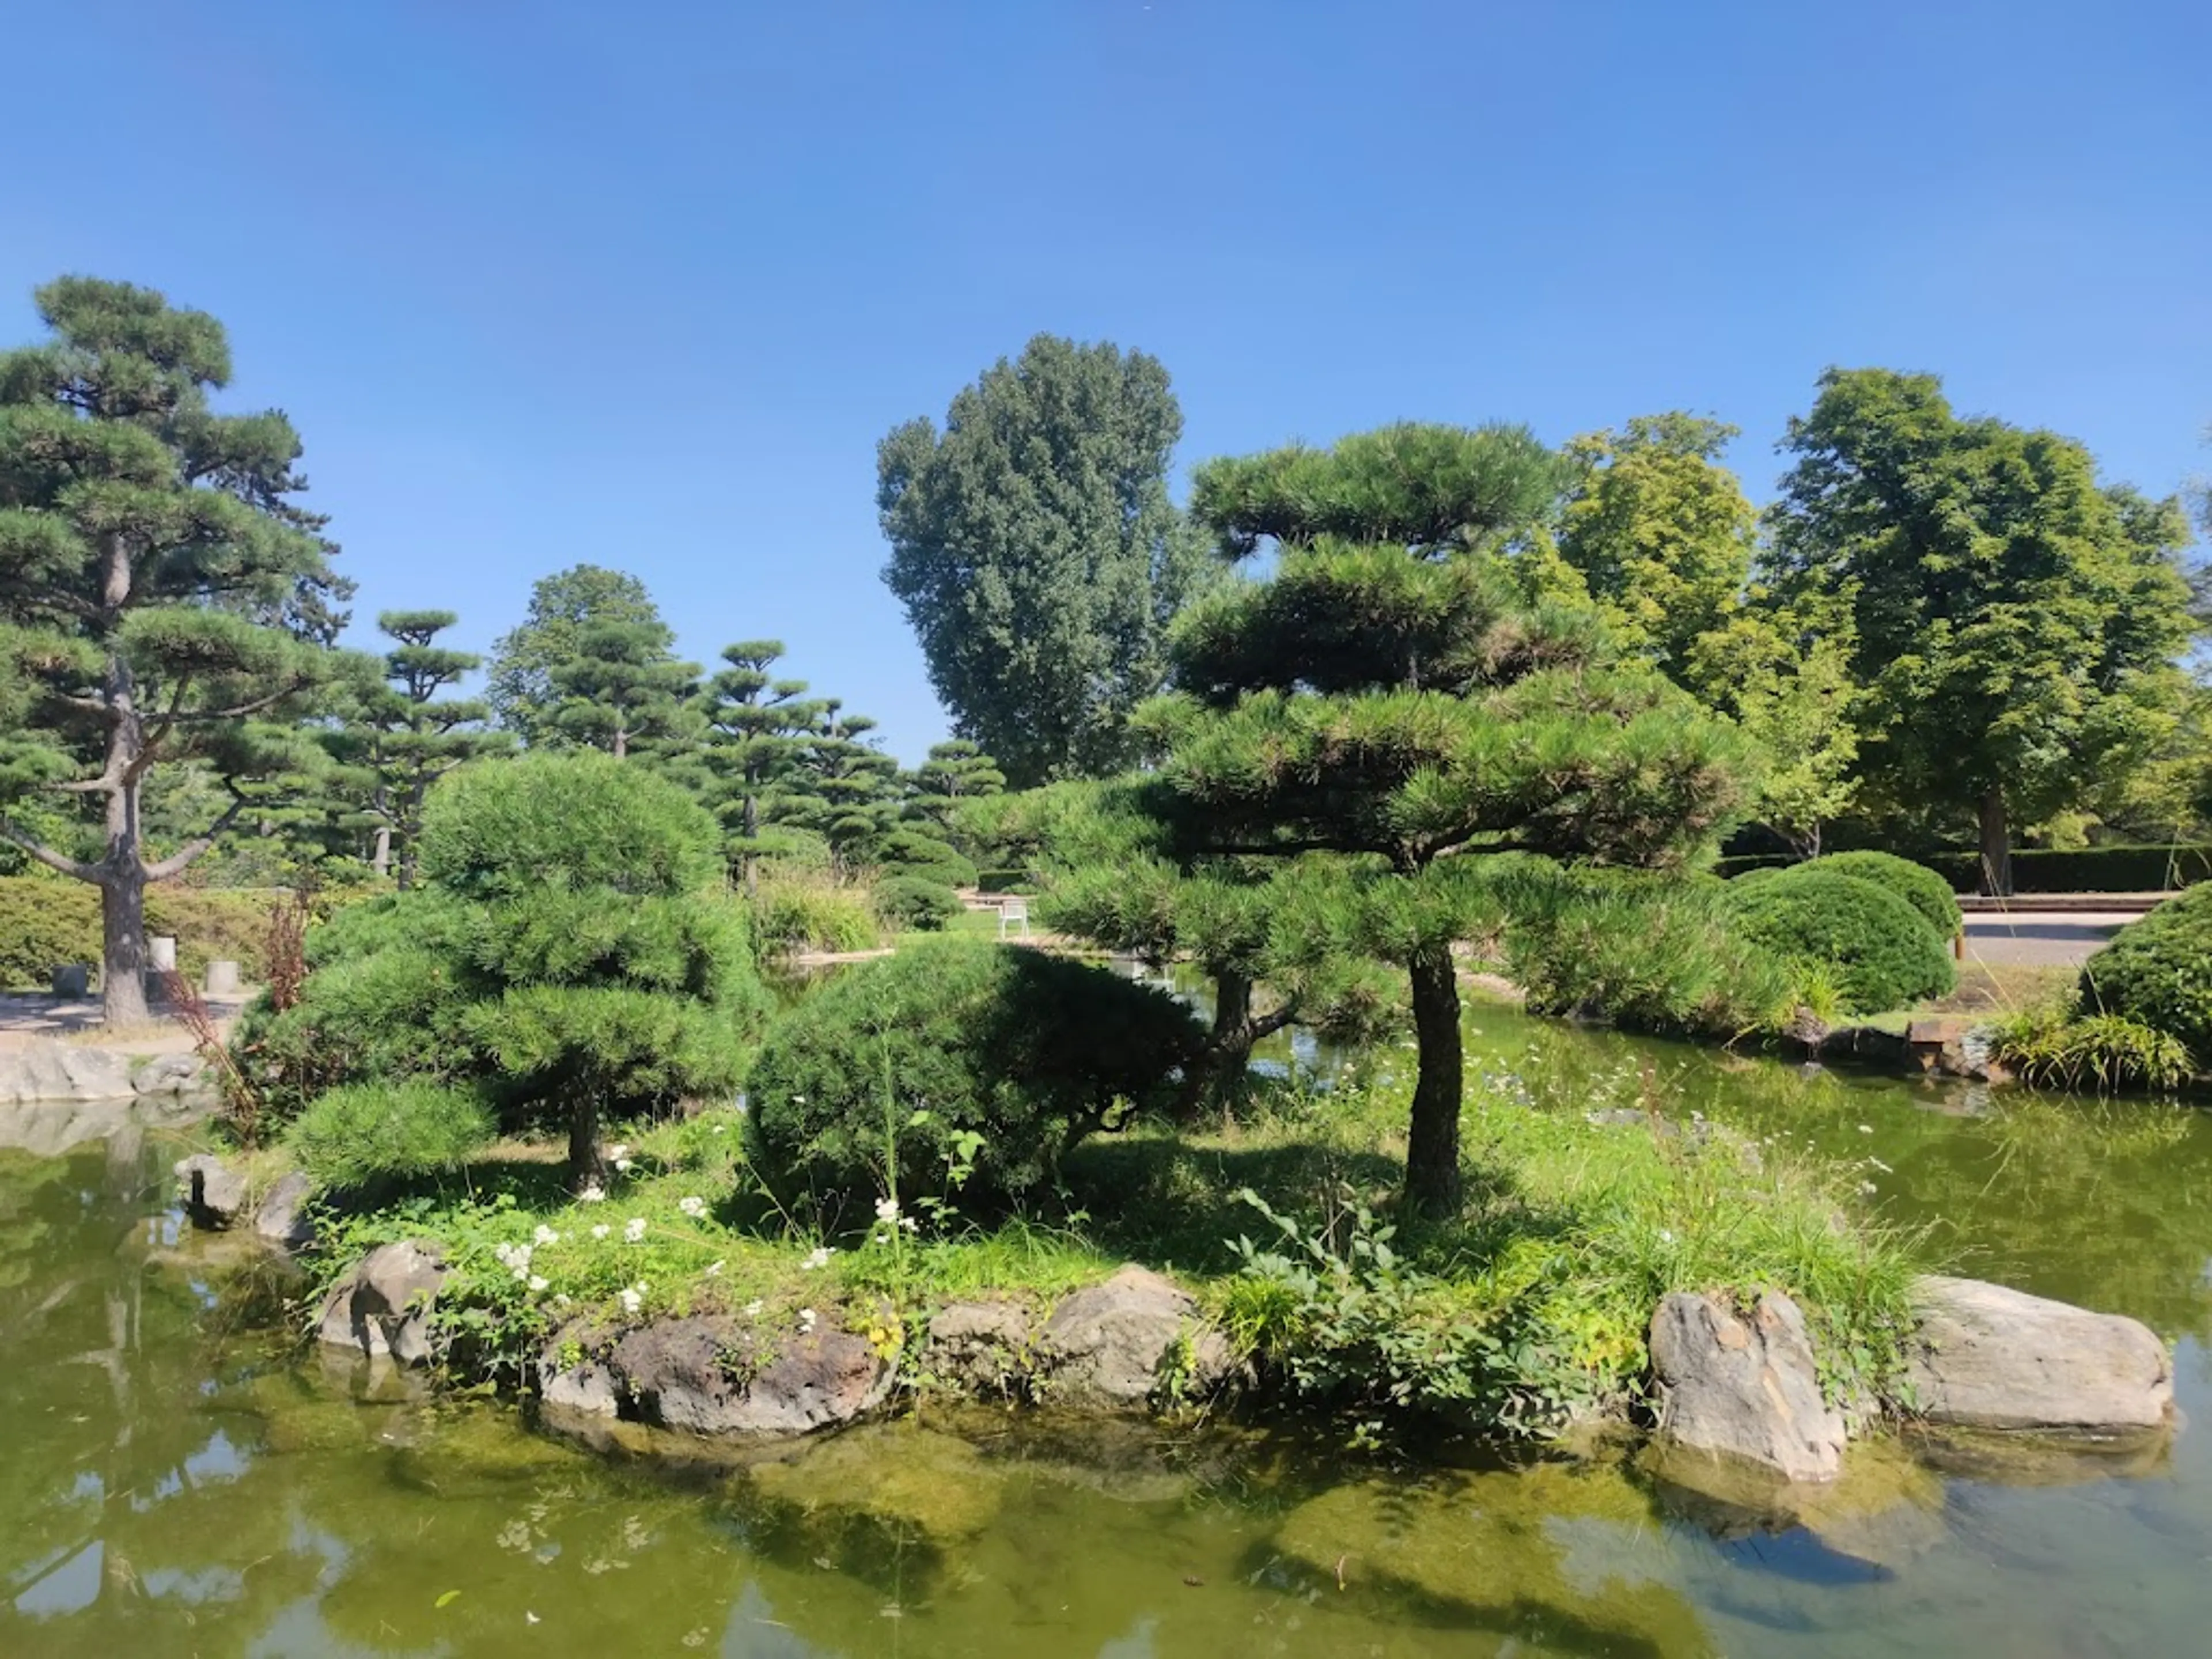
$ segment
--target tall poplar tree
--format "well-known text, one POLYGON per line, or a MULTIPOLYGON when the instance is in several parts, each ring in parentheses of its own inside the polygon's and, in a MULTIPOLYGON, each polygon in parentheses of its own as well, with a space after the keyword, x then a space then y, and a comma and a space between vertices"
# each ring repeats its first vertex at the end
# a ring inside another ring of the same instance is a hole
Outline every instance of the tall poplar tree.
POLYGON ((897 427, 879 445, 878 504, 891 554, 884 574, 917 633, 934 687, 960 734, 988 749, 1018 787, 1059 776, 1109 776, 1139 757, 1128 716, 1165 678, 1165 628, 1206 567, 1167 493, 1167 471, 1182 422, 1164 367, 1145 354, 1039 334, 1012 362, 1003 359, 954 398, 941 432, 926 417, 897 427))
POLYGON ((1193 499, 1232 556, 1273 543, 1279 555, 1271 579, 1212 594, 1186 615, 1173 641, 1176 691, 1146 712, 1168 752, 1158 775, 1179 859, 1307 860, 1304 917, 1288 924, 1324 949, 1347 949, 1396 964, 1408 975, 1419 1057, 1406 1164, 1408 1207, 1434 1217, 1458 1207, 1462 1056, 1453 943, 1500 921, 1507 853, 1661 867, 1709 843, 1739 799, 1740 740, 1647 666, 1609 662, 1589 609, 1530 599, 1510 562, 1490 550, 1512 542, 1548 511, 1559 483, 1557 459, 1522 428, 1402 426, 1346 439, 1328 451, 1293 448, 1202 468, 1193 499))
POLYGON ((1852 671, 1868 705, 1862 769, 1892 799, 1931 804, 1978 826, 1985 891, 2008 894, 2013 829, 2080 806, 2154 749, 2176 720, 2180 688, 2175 661, 2192 635, 2189 587, 2177 561, 2188 529, 2179 503, 2099 486, 2094 459, 2077 441, 1988 417, 1956 416, 1935 375, 1831 368, 1809 414, 1792 420, 1784 448, 1796 458, 1774 508, 1770 574, 1778 590, 1813 617, 1826 607, 1848 618, 1852 671))
POLYGON ((230 377, 228 340, 217 319, 131 285, 70 276, 41 287, 34 298, 52 339, 0 356, 0 617, 15 624, 17 671, 30 681, 31 708, 0 769, 0 789, 53 791, 97 810, 99 854, 80 858, 0 817, 0 836, 61 874, 96 885, 102 894, 104 1015, 112 1024, 145 1018, 144 886, 177 875, 209 848, 254 798, 254 785, 289 775, 306 746, 293 721, 332 665, 325 647, 344 586, 330 571, 322 519, 298 506, 300 440, 282 412, 217 415, 209 399, 230 377), (204 762, 232 798, 203 830, 162 854, 145 844, 140 794, 154 768, 188 759, 204 762))

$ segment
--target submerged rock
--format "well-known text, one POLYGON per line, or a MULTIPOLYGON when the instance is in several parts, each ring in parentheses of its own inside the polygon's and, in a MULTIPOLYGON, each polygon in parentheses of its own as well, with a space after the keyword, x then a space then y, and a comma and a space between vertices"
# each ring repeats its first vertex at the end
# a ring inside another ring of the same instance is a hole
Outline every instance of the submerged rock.
POLYGON ((2154 1430, 2168 1422, 2172 1405, 2172 1367, 2165 1345, 2146 1326, 2125 1316, 2100 1314, 1983 1281, 1933 1276, 1921 1280, 1916 1292, 1922 1322, 1909 1352, 1908 1376, 1913 1409, 1929 1424, 1994 1430, 2042 1430, 2098 1433, 2154 1430))
POLYGON ((1932 1548, 1946 1536, 1943 1483, 1937 1474, 1920 1463, 1893 1437, 1854 1445, 1838 1480, 1820 1482, 1791 1481, 1746 1462, 1655 1443, 1638 1460, 1668 1510, 1723 1538, 1777 1534, 1801 1528, 1829 1551, 1879 1568, 1894 1568, 1932 1548))
POLYGON ((1823 1399, 1802 1315, 1788 1296, 1771 1291, 1763 1293, 1749 1316, 1741 1316, 1720 1295, 1674 1292, 1663 1298, 1654 1317, 1649 1346, 1661 1394, 1659 1431, 1678 1446, 1748 1461, 1794 1481, 1826 1481, 1839 1474, 1847 1434, 1844 1417, 1823 1399))
POLYGON ((1220 1334, 1200 1327, 1195 1299, 1161 1275, 1131 1263, 1104 1283, 1074 1293, 1061 1302, 1044 1325, 1038 1348, 1044 1384, 1055 1401, 1141 1407, 1163 1386, 1169 1361, 1188 1347, 1188 1376, 1182 1381, 1192 1392, 1207 1392, 1225 1379, 1233 1364, 1230 1348, 1220 1334))
POLYGON ((178 1162, 173 1167, 185 1213, 194 1226, 208 1231, 227 1231, 234 1225, 247 1206, 249 1187, 243 1171, 216 1153, 200 1153, 178 1162))
POLYGON ((379 1246, 336 1285, 324 1303, 319 1323, 319 1340, 332 1346, 354 1349, 374 1358, 388 1357, 401 1364, 425 1364, 433 1356, 428 1316, 448 1272, 438 1255, 410 1241, 379 1246))
POLYGON ((851 1422, 881 1403, 890 1388, 892 1369, 866 1340, 833 1326, 781 1337, 764 1363, 757 1360, 757 1334, 726 1318, 703 1316, 660 1321, 624 1332, 598 1352, 571 1339, 556 1345, 541 1361, 541 1396, 556 1412, 628 1420, 697 1435, 758 1438, 793 1437, 851 1422))
POLYGON ((810 1445, 800 1454, 752 1467, 750 1479, 757 1492, 819 1524, 856 1522, 918 1535, 938 1544, 953 1543, 981 1532, 997 1517, 1001 1505, 1004 1476, 966 1440, 907 1421, 870 1426, 810 1445))

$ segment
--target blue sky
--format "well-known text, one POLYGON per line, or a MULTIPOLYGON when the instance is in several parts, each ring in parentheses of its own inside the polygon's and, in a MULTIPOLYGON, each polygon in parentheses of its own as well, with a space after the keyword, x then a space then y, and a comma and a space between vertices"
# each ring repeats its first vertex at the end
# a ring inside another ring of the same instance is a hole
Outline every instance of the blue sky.
POLYGON ((944 731, 916 647, 884 589, 872 496, 875 441, 1043 330, 1144 348, 1170 368, 1187 416, 1179 472, 1206 457, 1406 419, 1524 419, 1553 441, 1668 407, 1715 412, 1745 429, 1732 459, 1762 497, 1778 468, 1771 447, 1830 362, 1936 370, 1960 405, 2084 438, 2112 476, 2162 493, 2212 466, 2212 6, 2174 3, 1527 4, 1276 0, 790 0, 778 6, 563 0, 49 2, 10 8, 6 45, 16 101, 0 238, 0 340, 32 337, 31 286, 64 270, 144 282, 222 318, 234 336, 234 404, 286 407, 306 437, 306 469, 361 588, 356 636, 380 607, 447 605, 479 649, 519 617, 535 576, 584 560, 637 571, 701 661, 738 637, 783 636, 791 671, 881 719, 888 746, 911 762, 944 731))

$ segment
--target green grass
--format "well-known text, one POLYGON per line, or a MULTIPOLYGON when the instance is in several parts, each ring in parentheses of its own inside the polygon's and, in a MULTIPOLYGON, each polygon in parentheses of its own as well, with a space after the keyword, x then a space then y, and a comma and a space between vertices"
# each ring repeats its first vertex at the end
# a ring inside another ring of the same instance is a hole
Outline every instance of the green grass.
MULTIPOLYGON (((945 1299, 1000 1294, 1041 1306, 1133 1259, 1180 1277, 1234 1336, 1273 1352, 1328 1340, 1310 1307, 1250 1267, 1239 1237, 1266 1249, 1283 1243, 1249 1194, 1349 1261, 1352 1240, 1383 1227, 1401 1170, 1408 1082, 1389 1072, 1347 1078, 1329 1095, 1278 1087, 1251 1121, 1189 1133, 1149 1127, 1093 1139, 1070 1156, 1062 1193, 1042 1211, 984 1230, 950 1215, 916 1230, 884 1224, 822 1239, 783 1218, 745 1169, 738 1115, 719 1111, 635 1133, 603 1200, 572 1200, 549 1149, 507 1142, 453 1177, 341 1228, 327 1258, 333 1269, 386 1237, 435 1237, 459 1276, 441 1308, 501 1366, 516 1366, 572 1322, 718 1310, 767 1331, 811 1307, 893 1349, 945 1299)), ((1838 1395, 1880 1389, 1894 1361, 1914 1263, 1904 1240, 1847 1221, 1844 1174, 1649 1110, 1638 1078, 1626 1072, 1571 1093, 1515 1077, 1471 1079, 1464 1128, 1468 1205, 1451 1225, 1407 1230, 1390 1248, 1406 1324, 1426 1333, 1425 1371, 1510 1331, 1513 1354, 1542 1358, 1528 1387, 1560 1399, 1632 1393, 1646 1366, 1645 1334, 1656 1301, 1668 1290, 1790 1291, 1808 1309, 1838 1395), (1634 1119, 1592 1124, 1586 1112, 1639 1108, 1634 1119)))

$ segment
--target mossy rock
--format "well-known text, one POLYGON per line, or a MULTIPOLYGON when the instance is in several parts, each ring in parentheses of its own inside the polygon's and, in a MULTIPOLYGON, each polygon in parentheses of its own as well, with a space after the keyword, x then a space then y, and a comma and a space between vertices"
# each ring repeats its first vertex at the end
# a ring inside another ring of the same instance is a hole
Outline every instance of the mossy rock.
POLYGON ((752 1486, 760 1494, 815 1522, 828 1522, 834 1529, 856 1519, 945 1546, 982 1532, 1000 1514, 1004 1479, 968 1441, 907 1422, 895 1422, 853 1431, 809 1446, 795 1458, 757 1466, 751 1473, 752 1486))

